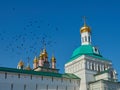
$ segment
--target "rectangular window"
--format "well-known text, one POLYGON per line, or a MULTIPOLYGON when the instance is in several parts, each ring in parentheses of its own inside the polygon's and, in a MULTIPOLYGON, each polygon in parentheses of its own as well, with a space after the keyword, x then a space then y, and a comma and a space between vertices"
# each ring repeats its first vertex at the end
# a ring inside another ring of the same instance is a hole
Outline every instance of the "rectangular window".
POLYGON ((38 86, 36 83, 36 90, 37 90, 38 86))
POLYGON ((32 74, 30 77, 32 81, 32 74))
POLYGON ((13 90, 13 84, 11 84, 11 90, 13 90))
POLYGON ((48 90, 48 84, 46 87, 46 90, 48 90))
POLYGON ((53 76, 52 78, 52 83, 53 81, 53 76))
POLYGON ((43 81, 43 76, 41 78, 43 81))
POLYGON ((20 74, 18 74, 18 78, 20 78, 20 74))
POLYGON ((58 90, 58 85, 56 89, 57 90, 58 90))
POLYGON ((7 73, 5 73, 5 79, 7 79, 7 73))
POLYGON ((26 85, 24 85, 24 90, 26 90, 26 85))
POLYGON ((85 42, 87 42, 87 36, 85 36, 85 42))
POLYGON ((63 78, 61 78, 61 82, 63 82, 63 78))
POLYGON ((66 90, 67 90, 67 86, 66 85, 66 90))

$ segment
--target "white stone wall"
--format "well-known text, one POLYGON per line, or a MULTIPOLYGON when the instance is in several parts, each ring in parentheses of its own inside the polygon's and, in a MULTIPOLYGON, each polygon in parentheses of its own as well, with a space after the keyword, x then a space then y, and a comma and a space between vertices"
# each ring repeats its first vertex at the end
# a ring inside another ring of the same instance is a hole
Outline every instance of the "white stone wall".
POLYGON ((90 88, 89 90, 120 90, 120 83, 116 82, 112 82, 103 80, 100 80, 89 84, 90 88))
POLYGON ((101 81, 99 81, 97 82, 93 84, 93 83, 89 85, 89 90, 103 90, 103 87, 101 85, 101 81))
POLYGON ((53 77, 53 79, 52 81, 52 77, 33 75, 32 76, 27 74, 20 74, 20 78, 19 75, 16 73, 8 73, 7 71, 7 76, 5 76, 5 72, 0 72, 0 90, 79 90, 79 80, 73 79, 72 80, 64 78, 62 79, 63 78, 59 78, 53 77), (43 80, 42 78, 43 77, 43 80))
POLYGON ((101 79, 108 80, 110 78, 108 74, 109 73, 106 73, 102 74, 95 76, 95 80, 100 80, 101 79))
MULTIPOLYGON (((65 72, 68 73, 73 73, 79 77, 81 78, 80 85, 80 90, 87 90, 88 87, 89 89, 89 87, 88 83, 92 81, 95 81, 95 79, 94 75, 98 73, 96 72, 100 72, 108 69, 111 67, 112 67, 112 63, 109 61, 102 60, 92 57, 90 57, 86 55, 81 55, 83 56, 79 57, 71 62, 67 63, 66 65, 65 63, 65 72)), ((101 77, 97 78, 98 79, 101 77)), ((102 77, 101 78, 102 80, 102 77)))
POLYGON ((87 90, 86 87, 87 87, 86 80, 86 74, 85 76, 86 72, 85 70, 86 68, 86 62, 84 58, 84 55, 71 62, 66 64, 65 67, 65 72, 68 73, 73 73, 79 77, 80 77, 81 81, 80 79, 80 89, 78 90, 87 90))

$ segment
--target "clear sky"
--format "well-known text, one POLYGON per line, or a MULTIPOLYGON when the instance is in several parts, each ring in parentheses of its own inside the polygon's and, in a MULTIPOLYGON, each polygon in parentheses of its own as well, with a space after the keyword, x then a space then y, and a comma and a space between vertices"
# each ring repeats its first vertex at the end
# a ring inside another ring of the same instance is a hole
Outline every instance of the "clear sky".
POLYGON ((91 26, 92 34, 92 45, 97 46, 100 50, 102 55, 106 58, 112 61, 114 68, 118 71, 119 77, 120 75, 120 22, 120 1, 118 0, 0 0, 0 66, 3 67, 9 67, 16 68, 17 64, 21 58, 25 63, 25 65, 28 61, 28 56, 30 59, 30 64, 32 68, 32 63, 35 56, 39 56, 40 51, 43 46, 42 42, 43 42, 44 39, 46 43, 46 48, 49 55, 49 61, 53 52, 57 60, 57 68, 59 68, 61 73, 65 72, 64 71, 64 64, 69 61, 70 58, 74 49, 75 49, 80 46, 81 42, 80 41, 80 32, 79 30, 81 26, 82 28, 83 22, 82 17, 85 16, 87 17, 87 25, 91 26))

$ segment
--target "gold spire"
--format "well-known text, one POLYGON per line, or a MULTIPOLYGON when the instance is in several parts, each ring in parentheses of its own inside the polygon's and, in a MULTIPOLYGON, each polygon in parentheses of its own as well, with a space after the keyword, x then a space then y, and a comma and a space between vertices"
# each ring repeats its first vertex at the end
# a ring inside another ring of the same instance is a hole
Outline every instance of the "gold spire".
POLYGON ((81 33, 87 32, 91 32, 90 27, 89 28, 86 24, 86 17, 84 15, 83 19, 84 21, 84 25, 80 30, 81 33))
POLYGON ((35 57, 33 62, 35 63, 38 63, 38 60, 36 56, 35 57))
POLYGON ((51 60, 52 62, 56 62, 56 57, 55 59, 54 55, 53 53, 51 60))
POLYGON ((18 64, 19 68, 20 67, 24 66, 24 63, 21 59, 18 64))

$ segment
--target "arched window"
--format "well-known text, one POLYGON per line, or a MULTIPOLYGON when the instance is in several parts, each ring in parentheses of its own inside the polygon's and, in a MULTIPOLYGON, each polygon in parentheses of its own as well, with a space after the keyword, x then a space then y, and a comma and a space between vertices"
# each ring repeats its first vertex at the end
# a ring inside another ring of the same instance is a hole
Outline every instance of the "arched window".
POLYGON ((88 36, 88 40, 90 43, 90 36, 88 36))
POLYGON ((87 36, 85 36, 85 42, 87 42, 87 36))
POLYGON ((112 80, 113 78, 114 74, 113 76, 113 71, 110 71, 110 75, 112 80))
POLYGON ((90 64, 90 68, 92 71, 92 61, 90 64))
POLYGON ((100 72, 100 65, 98 65, 98 72, 100 72))
POLYGON ((94 70, 94 64, 92 62, 92 70, 94 70))

